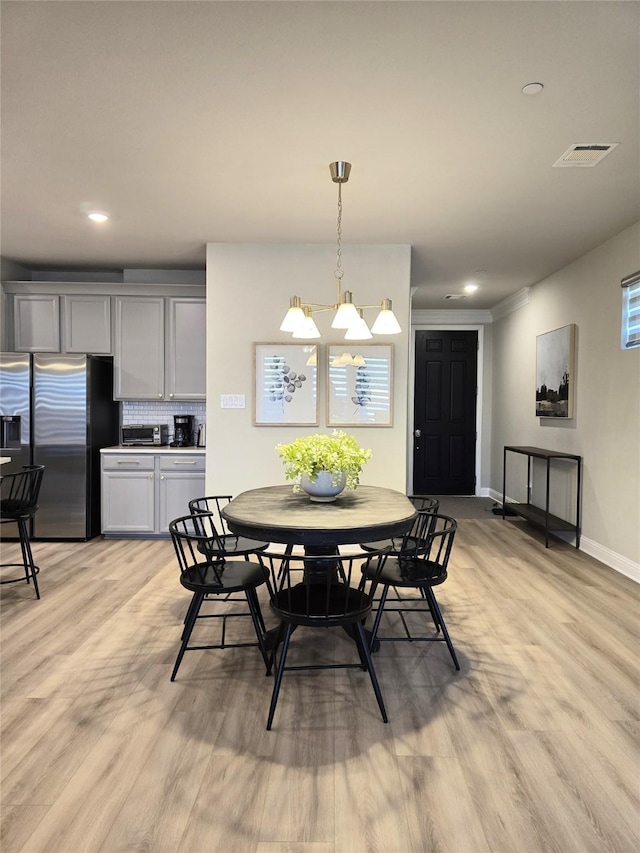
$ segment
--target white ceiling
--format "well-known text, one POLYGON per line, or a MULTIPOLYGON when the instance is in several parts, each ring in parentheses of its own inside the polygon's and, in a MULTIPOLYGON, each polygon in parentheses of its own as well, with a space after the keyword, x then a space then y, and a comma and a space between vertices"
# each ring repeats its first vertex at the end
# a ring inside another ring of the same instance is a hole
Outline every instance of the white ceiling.
POLYGON ((151 2, 23 2, 2 2, 1 38, 2 256, 31 268, 100 269, 143 267, 204 267, 206 242, 334 242, 336 235, 336 188, 327 165, 335 159, 353 163, 351 179, 343 189, 344 285, 348 285, 348 243, 411 243, 416 308, 487 308, 525 286, 533 285, 640 218, 639 65, 639 2, 151 2), (595 168, 551 168, 571 144, 621 143, 595 168), (476 295, 459 302, 443 302, 481 268, 488 278, 476 295), (88 208, 108 211, 111 221, 98 227, 83 216, 88 208), (531 80, 545 84, 541 95, 525 97, 520 89, 531 80))

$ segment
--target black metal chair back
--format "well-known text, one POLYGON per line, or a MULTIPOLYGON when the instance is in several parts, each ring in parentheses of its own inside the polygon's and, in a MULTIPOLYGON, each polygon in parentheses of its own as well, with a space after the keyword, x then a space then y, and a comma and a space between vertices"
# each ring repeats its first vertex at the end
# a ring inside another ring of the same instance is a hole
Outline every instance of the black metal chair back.
POLYGON ((215 526, 221 536, 229 535, 230 532, 222 515, 222 509, 232 500, 232 496, 222 495, 216 495, 214 496, 207 496, 194 499, 189 502, 189 509, 192 514, 203 512, 212 514, 215 526))
POLYGON ((168 525, 180 571, 180 584, 192 593, 192 599, 186 614, 180 648, 171 677, 174 681, 185 652, 193 650, 233 648, 258 645, 264 661, 268 666, 268 657, 264 643, 265 624, 261 613, 256 590, 268 580, 265 570, 261 563, 242 560, 227 560, 217 549, 218 538, 211 533, 215 531, 212 515, 203 512, 175 519, 168 525), (197 619, 218 618, 222 623, 221 641, 204 645, 190 646, 189 641, 197 619), (226 642, 226 624, 228 619, 247 615, 251 617, 256 636, 256 642, 226 642), (199 614, 205 598, 209 602, 225 604, 222 613, 199 614), (235 593, 242 593, 241 599, 249 608, 239 612, 234 607, 239 599, 231 596, 235 593))
POLYGON ((434 513, 429 509, 419 510, 410 531, 405 535, 397 557, 402 570, 416 577, 424 576, 430 579, 442 575, 444 580, 457 526, 457 522, 452 518, 434 513))
MULTIPOLYGON (((17 523, 22 559, 22 563, 1 563, 0 568, 12 568, 19 567, 24 570, 24 579, 28 583, 33 580, 36 597, 40 599, 40 594, 37 576, 40 570, 34 561, 31 548, 28 523, 38 510, 38 499, 45 467, 41 465, 25 466, 21 471, 0 476, 0 524, 11 522, 17 523)), ((11 583, 22 581, 22 577, 3 579, 0 583, 11 583)))
MULTIPOLYGON (((398 536, 388 540, 383 540, 365 543, 361 543, 360 547, 364 550, 371 551, 378 551, 388 549, 390 554, 398 554, 405 544, 406 538, 414 535, 414 529, 420 526, 420 515, 414 521, 411 530, 404 537, 398 536)), ((418 511, 424 513, 437 513, 439 508, 439 501, 435 498, 424 496, 409 495, 408 497, 418 511)))
POLYGON ((33 516, 38 508, 38 500, 45 466, 39 466, 25 466, 21 471, 0 476, 0 519, 9 521, 33 516))
POLYGON ((371 610, 373 594, 386 557, 385 553, 366 553, 354 555, 303 555, 260 553, 258 557, 268 570, 270 602, 271 609, 281 623, 270 643, 273 649, 269 669, 277 662, 275 681, 266 729, 271 729, 284 670, 339 668, 362 668, 368 672, 384 722, 387 722, 387 716, 364 630, 364 623, 371 610), (289 643, 294 629, 302 626, 321 628, 343 627, 356 645, 360 662, 345 664, 317 664, 286 666, 289 643), (363 565, 367 566, 366 578, 362 569, 363 565), (366 589, 367 579, 371 581, 370 589, 366 589))
POLYGON ((206 551, 212 561, 216 559, 220 562, 224 562, 226 555, 226 537, 222 535, 218 525, 219 519, 216 513, 203 510, 199 510, 192 513, 191 519, 196 519, 190 524, 186 517, 182 523, 184 528, 193 528, 194 536, 204 537, 205 541, 200 542, 199 547, 202 552, 206 551))
POLYGON ((441 610, 432 588, 447 580, 449 560, 457 528, 457 522, 451 517, 432 513, 427 510, 420 510, 412 528, 405 537, 400 552, 387 560, 378 580, 382 591, 377 605, 375 618, 371 634, 372 647, 379 641, 387 640, 432 641, 445 641, 456 669, 460 668, 441 610), (410 632, 406 619, 406 613, 429 612, 437 632, 437 636, 416 636, 410 632), (378 635, 382 615, 385 610, 399 613, 406 634, 398 636, 378 635), (395 599, 388 601, 389 590, 393 588, 397 591, 412 588, 419 591, 420 597, 412 602, 399 596, 395 599), (424 604, 426 599, 428 610, 415 604, 424 604))
POLYGON ((260 555, 269 572, 270 607, 280 619, 290 621, 295 624, 319 627, 332 627, 346 625, 366 619, 371 609, 371 602, 386 555, 367 552, 362 554, 343 556, 288 555, 267 553, 260 555), (368 566, 367 577, 372 581, 370 587, 366 589, 366 581, 361 569, 364 560, 368 566))
POLYGON ((433 513, 438 513, 439 509, 439 500, 433 497, 420 495, 408 495, 409 500, 411 501, 418 510, 428 510, 433 513))
POLYGON ((189 502, 189 509, 192 514, 208 514, 209 518, 207 524, 211 529, 212 534, 211 538, 216 540, 215 549, 220 554, 228 558, 236 556, 246 556, 266 549, 269 543, 235 535, 229 531, 222 512, 223 508, 232 500, 231 496, 219 496, 208 496, 194 499, 189 502))

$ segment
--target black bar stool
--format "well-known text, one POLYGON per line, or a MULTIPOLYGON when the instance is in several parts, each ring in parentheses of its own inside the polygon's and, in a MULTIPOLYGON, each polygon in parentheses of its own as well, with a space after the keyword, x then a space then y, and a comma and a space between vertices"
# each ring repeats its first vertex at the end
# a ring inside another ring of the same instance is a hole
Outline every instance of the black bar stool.
MULTIPOLYGON (((24 567, 25 579, 28 584, 32 578, 37 599, 40 598, 37 577, 40 568, 34 563, 30 542, 28 524, 38 510, 38 498, 45 466, 24 466, 22 471, 0 476, 0 524, 12 522, 17 524, 20 544, 23 559, 23 563, 1 563, 0 568, 17 567, 24 567)), ((10 583, 22 581, 22 577, 1 580, 0 583, 10 583)))

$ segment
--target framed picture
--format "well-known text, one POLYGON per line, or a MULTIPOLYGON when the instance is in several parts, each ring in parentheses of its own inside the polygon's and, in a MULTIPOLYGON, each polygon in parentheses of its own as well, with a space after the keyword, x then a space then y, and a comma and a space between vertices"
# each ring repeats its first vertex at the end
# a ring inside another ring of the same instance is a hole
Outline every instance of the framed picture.
POLYGON ((318 346, 314 344, 264 343, 254 343, 254 425, 292 425, 318 425, 318 346))
POLYGON ((536 343, 536 416, 548 418, 573 418, 575 375, 575 324, 570 324, 537 336, 536 343))
POLYGON ((393 344, 381 344, 355 345, 345 343, 328 345, 327 397, 328 426, 369 426, 392 427, 393 403, 393 344))

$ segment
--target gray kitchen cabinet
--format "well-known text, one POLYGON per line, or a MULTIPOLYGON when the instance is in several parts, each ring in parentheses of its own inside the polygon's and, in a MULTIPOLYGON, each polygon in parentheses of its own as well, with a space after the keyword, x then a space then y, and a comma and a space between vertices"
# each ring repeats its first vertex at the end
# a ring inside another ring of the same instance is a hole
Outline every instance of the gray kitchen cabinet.
POLYGON ((124 453, 116 456, 102 454, 102 475, 101 492, 102 530, 103 534, 116 533, 123 535, 130 534, 154 534, 156 530, 156 485, 155 460, 153 455, 136 455, 124 453))
POLYGON ((165 384, 167 398, 186 401, 204 400, 206 395, 206 301, 201 299, 172 297, 167 299, 168 306, 167 349, 167 358, 165 384))
POLYGON ((114 395, 116 399, 186 401, 205 400, 206 338, 206 317, 205 300, 195 298, 118 296, 116 300, 114 379, 114 395))
POLYGON ((160 455, 159 460, 158 521, 158 532, 167 534, 169 523, 175 518, 188 514, 189 510, 188 504, 190 500, 203 496, 205 487, 204 456, 180 457, 160 455))
POLYGON ((203 453, 193 454, 176 451, 139 453, 124 450, 116 453, 102 452, 102 532, 107 538, 111 536, 156 538, 168 535, 168 523, 175 518, 189 514, 189 500, 203 496, 205 488, 205 457, 203 453))
POLYGON ((106 355, 112 354, 111 319, 111 297, 107 295, 64 295, 63 300, 64 332, 64 351, 71 353, 88 353, 106 355))
POLYGON ((155 400, 164 400, 165 346, 164 319, 165 299, 160 297, 117 296, 116 301, 114 371, 114 399, 155 400))
POLYGON ((60 299, 58 295, 40 294, 15 294, 13 301, 14 337, 14 350, 18 352, 60 352, 60 299))

